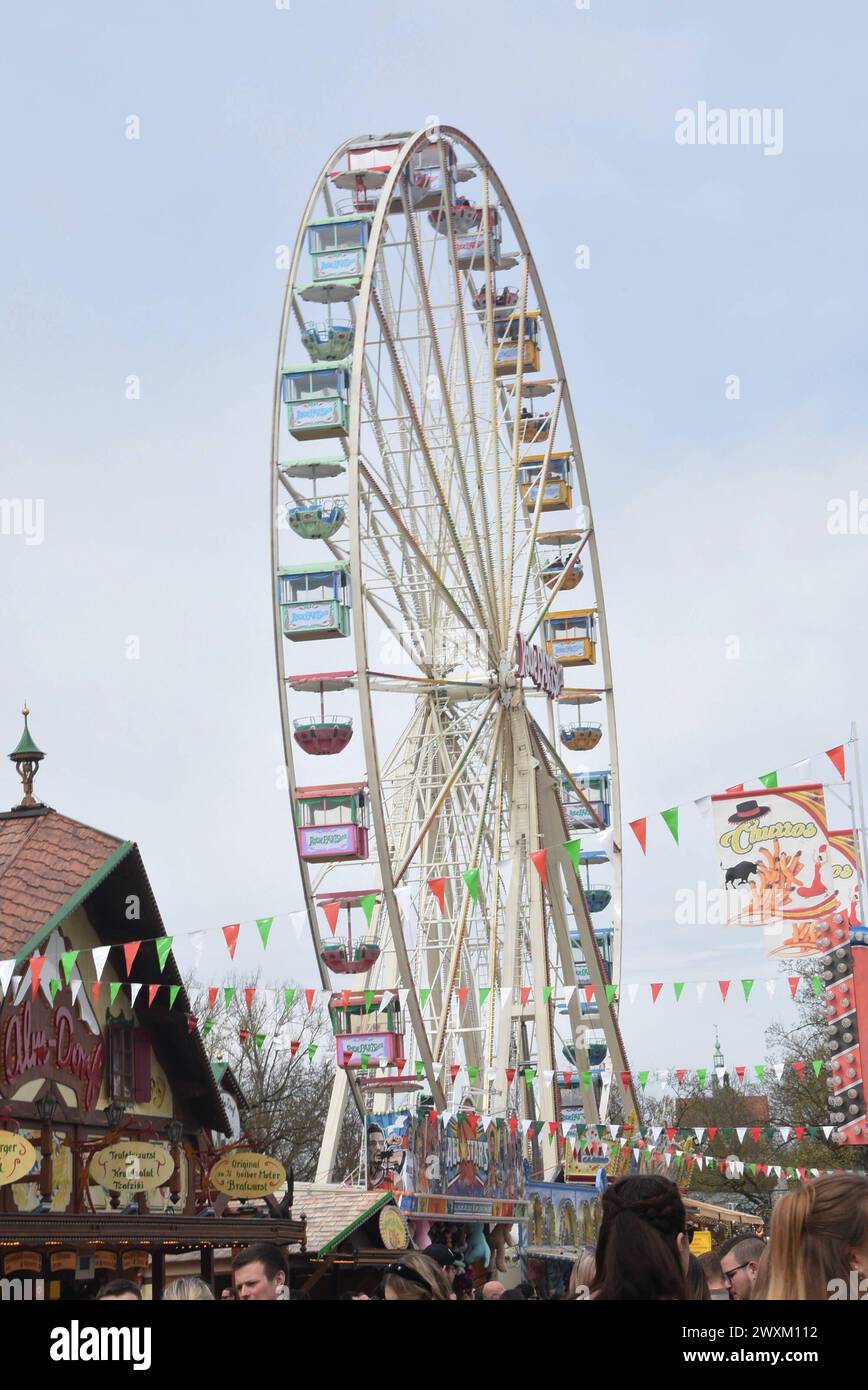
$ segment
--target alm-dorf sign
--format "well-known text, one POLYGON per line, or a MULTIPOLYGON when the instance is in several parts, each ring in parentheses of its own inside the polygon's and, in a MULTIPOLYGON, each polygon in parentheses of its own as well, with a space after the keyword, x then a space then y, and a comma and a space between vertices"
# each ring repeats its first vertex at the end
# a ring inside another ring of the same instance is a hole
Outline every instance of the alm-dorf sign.
POLYGON ((553 701, 557 699, 564 685, 565 678, 563 667, 541 647, 528 641, 519 633, 517 640, 517 676, 529 678, 536 688, 542 691, 553 701))

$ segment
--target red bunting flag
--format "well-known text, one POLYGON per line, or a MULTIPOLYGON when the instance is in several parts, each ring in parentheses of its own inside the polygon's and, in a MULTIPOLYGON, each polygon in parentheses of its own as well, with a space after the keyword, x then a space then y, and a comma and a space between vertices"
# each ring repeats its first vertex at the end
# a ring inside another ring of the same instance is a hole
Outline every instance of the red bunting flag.
POLYGON ((794 1132, 797 1142, 800 1142, 804 1135, 805 1131, 805 1126, 799 1125, 794 1127, 794 1132))
POLYGON ((672 1127, 668 1127, 665 1132, 670 1142, 674 1140, 676 1136, 677 1132, 676 1128, 672 1127))
POLYGON ((462 987, 457 990, 457 994, 459 1002, 459 1006, 463 1008, 470 990, 466 987, 462 987))
POLYGON ((256 993, 256 987, 245 987, 244 993, 246 1004, 248 1011, 252 1008, 252 1004, 256 993))
POLYGON ((725 1002, 726 1000, 731 981, 727 980, 719 980, 719 987, 723 1001, 725 1002))
POLYGON ((324 903, 323 910, 333 936, 336 931, 338 923, 340 911, 340 902, 324 903))
POLYGON ((557 1132, 559 1126, 557 1121, 548 1121, 548 1130, 550 1135, 555 1135, 557 1132))
POLYGON ((739 784, 726 788, 725 790, 727 794, 743 793, 745 790, 744 784, 739 784))
POLYGON ((95 1006, 99 1006, 100 988, 100 981, 94 980, 91 985, 91 996, 95 1006))
POLYGON ((646 847, 647 839, 647 817, 642 817, 629 822, 630 827, 637 839, 644 855, 648 853, 646 847))
POLYGON ((595 987, 592 985, 583 986, 583 991, 586 1003, 589 1004, 594 1001, 595 995, 595 987))
POLYGON ((509 1085, 511 1085, 515 1077, 516 1073, 516 1069, 512 1067, 508 1067, 506 1070, 506 1074, 507 1080, 509 1085))
POLYGON ((744 1065, 740 1066, 736 1066, 735 1071, 738 1078, 740 1084, 744 1082, 744 1078, 746 1069, 744 1065))
POLYGON ((245 1029, 239 1029, 239 1040, 242 1045, 246 1042, 250 1035, 249 1030, 245 1029))
POLYGON ((676 1074, 677 1080, 679 1085, 683 1083, 684 1077, 686 1074, 686 1069, 682 1069, 678 1068, 680 1069, 676 1069, 676 1074))
POLYGON ((650 986, 652 999, 652 1003, 656 1003, 658 997, 663 987, 663 983, 652 983, 650 986))
POLYGON ((315 989, 309 988, 304 990, 308 1010, 311 1010, 317 992, 315 989))
POLYGON ((844 744, 825 750, 826 754, 834 765, 843 781, 845 778, 845 755, 844 744))
POLYGON ((219 987, 208 987, 208 1009, 212 1011, 216 1004, 219 993, 219 987))
POLYGON ((750 1130, 751 1137, 756 1144, 759 1140, 760 1136, 762 1132, 760 1127, 755 1127, 750 1130))
POLYGON ((396 1058, 394 1064, 398 1071, 399 1075, 401 1075, 406 1065, 406 1058, 400 1057, 401 1058, 396 1058))
POLYGON ((445 885, 446 881, 444 877, 434 877, 427 880, 427 885, 437 901, 439 906, 441 915, 445 915, 445 885))
POLYGON ((803 1078, 804 1070, 804 1061, 793 1062, 793 1068, 800 1080, 803 1078))
POLYGON ((523 1007, 527 1005, 531 995, 531 987, 522 987, 520 990, 520 996, 521 1004, 523 1007))
POLYGON ((797 991, 800 981, 800 977, 788 977, 788 982, 791 992, 791 997, 795 1000, 797 991))
POLYGON ((158 991, 161 986, 153 984, 149 986, 148 995, 148 1005, 152 1007, 158 991))
POLYGON ((223 933, 229 952, 230 958, 234 959, 240 928, 240 923, 227 925, 222 928, 223 933))
POLYGON ((187 1016, 188 1031, 191 1035, 195 1030, 198 1023, 197 1017, 191 1014, 187 1016))
POLYGON ((124 944, 123 948, 124 954, 126 971, 128 979, 130 978, 132 966, 141 945, 141 941, 131 941, 124 944))
POLYGON ((460 1068, 459 1064, 452 1064, 450 1067, 450 1076, 452 1081, 454 1082, 459 1072, 460 1068))
POLYGON ((713 1141, 718 1131, 718 1127, 714 1126, 707 1128, 707 1134, 710 1141, 713 1141))
POLYGON ((31 997, 35 999, 39 986, 40 978, 47 956, 34 955, 30 959, 31 991, 31 997))
POLYGON ((510 1132, 514 1134, 518 1127, 518 1118, 514 1115, 510 1115, 508 1118, 508 1125, 510 1132))
POLYGON ((300 1040, 292 1040, 290 1043, 290 1052, 292 1057, 295 1057, 299 1049, 300 1045, 300 1040))
POLYGON ((530 853, 529 857, 541 879, 544 886, 547 886, 547 849, 544 848, 530 853))
POLYGON ((620 1078, 622 1085, 626 1088, 630 1083, 631 1077, 631 1073, 628 1071, 622 1071, 620 1074, 620 1078))

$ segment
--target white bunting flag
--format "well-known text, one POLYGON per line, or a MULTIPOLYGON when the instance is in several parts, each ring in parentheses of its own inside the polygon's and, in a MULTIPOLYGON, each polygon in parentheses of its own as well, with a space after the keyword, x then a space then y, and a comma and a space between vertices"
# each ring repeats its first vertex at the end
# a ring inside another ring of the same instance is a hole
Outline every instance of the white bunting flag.
POLYGON ((101 980, 103 971, 111 948, 110 946, 101 946, 93 949, 91 953, 95 972, 95 977, 97 981, 101 980))
POLYGON ((776 982, 774 979, 765 980, 765 987, 769 998, 774 997, 776 990, 776 982))
POLYGON ((696 986, 697 1002, 702 1003, 707 986, 707 982, 698 982, 696 986))
POLYGON ((630 1005, 635 1002, 639 988, 639 982, 632 982, 627 985, 627 992, 630 1005))
POLYGON ((741 1128, 736 1127, 736 1132, 738 1139, 739 1144, 743 1143, 746 1132, 746 1128, 743 1127, 741 1128))
POLYGON ((136 999, 142 987, 141 983, 131 983, 128 987, 130 991, 130 1000, 131 1006, 135 1004, 136 999))
POLYGON ((705 1127, 694 1127, 694 1133, 696 1137, 697 1141, 701 1143, 704 1137, 705 1133, 705 1127))
POLYGON ((504 987, 499 990, 501 1008, 506 1007, 510 1002, 512 994, 512 989, 509 987, 504 987))
POLYGON ((712 805, 710 796, 703 796, 694 800, 693 804, 700 816, 706 821, 710 817, 712 805))
POLYGON ((792 1131, 790 1126, 780 1126, 779 1130, 782 1140, 784 1143, 788 1142, 791 1133, 792 1131))
POLYGON ((6 997, 5 996, 14 972, 14 960, 5 960, 0 962, 0 1000, 6 997))

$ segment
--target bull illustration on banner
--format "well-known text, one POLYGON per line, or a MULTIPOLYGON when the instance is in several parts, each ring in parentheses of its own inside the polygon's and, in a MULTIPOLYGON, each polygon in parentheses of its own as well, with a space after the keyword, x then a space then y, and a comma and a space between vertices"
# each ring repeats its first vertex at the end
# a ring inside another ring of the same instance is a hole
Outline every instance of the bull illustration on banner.
POLYGON ((715 834, 719 850, 728 925, 764 928, 771 957, 805 957, 818 954, 817 929, 834 912, 843 912, 851 922, 858 921, 858 868, 853 830, 829 830, 823 785, 816 784, 727 794, 712 797, 715 834))

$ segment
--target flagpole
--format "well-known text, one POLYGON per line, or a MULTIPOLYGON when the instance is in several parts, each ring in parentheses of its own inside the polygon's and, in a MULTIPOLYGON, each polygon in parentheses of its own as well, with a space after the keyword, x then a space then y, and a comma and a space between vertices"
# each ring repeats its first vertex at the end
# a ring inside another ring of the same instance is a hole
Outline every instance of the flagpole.
POLYGON ((864 854, 866 826, 865 820, 864 799, 857 727, 855 720, 851 724, 851 742, 853 750, 855 772, 853 776, 858 796, 859 822, 857 827, 855 813, 853 817, 854 825, 854 837, 856 844, 857 875, 859 880, 859 914, 864 925, 866 909, 864 890, 864 869, 865 861, 864 854))

